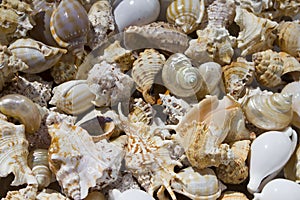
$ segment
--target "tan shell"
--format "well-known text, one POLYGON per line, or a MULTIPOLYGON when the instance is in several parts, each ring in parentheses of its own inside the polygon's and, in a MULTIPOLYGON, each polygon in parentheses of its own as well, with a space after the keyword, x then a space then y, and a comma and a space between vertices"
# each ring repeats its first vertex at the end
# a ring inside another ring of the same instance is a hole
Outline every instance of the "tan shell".
POLYGON ((2 200, 22 200, 26 199, 30 200, 34 200, 36 199, 37 191, 37 186, 29 185, 26 186, 28 187, 24 188, 14 191, 8 191, 5 198, 2 198, 2 200))
POLYGON ((232 96, 236 99, 237 99, 245 94, 245 86, 252 83, 254 75, 254 64, 251 62, 247 62, 244 58, 240 57, 239 57, 236 62, 233 62, 229 65, 222 67, 224 84, 226 93, 231 95, 232 96))
POLYGON ((240 7, 251 11, 252 12, 257 15, 267 9, 272 8, 273 4, 274 3, 270 0, 264 0, 260 1, 252 0, 236 0, 240 5, 240 7))
POLYGON ((37 200, 70 200, 70 199, 66 197, 62 194, 54 190, 50 189, 45 189, 43 190, 37 194, 36 199, 37 200))
POLYGON ((218 200, 249 200, 245 194, 240 192, 232 191, 225 191, 218 200))
POLYGON ((140 53, 138 58, 134 61, 133 66, 133 68, 131 72, 131 75, 137 86, 137 89, 141 92, 142 92, 144 98, 146 102, 153 104, 155 103, 155 98, 151 96, 150 92, 151 86, 155 83, 155 79, 156 77, 162 69, 166 61, 164 55, 153 49, 146 49, 146 50, 140 53))
POLYGON ((228 1, 220 0, 216 0, 207 7, 208 19, 208 26, 217 28, 220 27, 228 27, 228 25, 232 23, 235 15, 235 11, 236 7, 235 2, 232 0, 226 0, 228 1))
POLYGON ((239 33, 237 40, 237 46, 241 51, 241 55, 244 56, 251 54, 255 52, 264 50, 271 49, 276 38, 276 34, 274 32, 278 25, 275 21, 272 21, 264 18, 260 18, 256 16, 252 13, 244 9, 237 7, 236 11, 236 15, 234 20, 240 28, 241 30, 239 33))
POLYGON ((294 181, 298 183, 300 183, 300 145, 298 144, 295 151, 284 168, 284 174, 285 178, 289 179, 290 180, 294 181))
POLYGON ((141 122, 142 122, 148 125, 149 125, 152 123, 154 115, 154 111, 152 107, 149 103, 144 102, 141 98, 135 98, 134 101, 132 110, 128 115, 129 122, 130 121, 134 123, 141 122))

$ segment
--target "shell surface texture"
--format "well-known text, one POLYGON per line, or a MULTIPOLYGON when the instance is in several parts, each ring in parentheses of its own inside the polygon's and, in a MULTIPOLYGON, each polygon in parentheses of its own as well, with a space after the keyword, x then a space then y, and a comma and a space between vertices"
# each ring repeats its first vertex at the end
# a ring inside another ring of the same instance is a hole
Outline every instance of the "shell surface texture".
POLYGON ((205 11, 204 10, 205 6, 204 4, 204 0, 176 0, 171 3, 167 9, 166 17, 169 22, 181 27, 184 32, 188 34, 194 31, 201 22, 202 19, 205 11))
POLYGON ((86 11, 79 1, 75 0, 63 0, 54 10, 51 16, 50 21, 50 28, 52 36, 59 46, 66 48, 75 55, 79 58, 81 58, 83 54, 84 49, 84 45, 87 41, 87 34, 89 30, 89 21, 88 16, 86 11))
POLYGON ((226 1, 222 0, 217 0, 210 4, 207 9, 208 17, 208 26, 217 28, 220 27, 226 27, 233 22, 233 21, 235 14, 235 9, 236 7, 233 0, 226 1))
POLYGON ((153 122, 154 112, 153 108, 152 107, 149 103, 144 102, 141 98, 137 98, 139 99, 134 99, 133 107, 131 112, 129 113, 128 117, 130 121, 135 123, 138 122, 142 122, 148 125, 149 125, 153 122))

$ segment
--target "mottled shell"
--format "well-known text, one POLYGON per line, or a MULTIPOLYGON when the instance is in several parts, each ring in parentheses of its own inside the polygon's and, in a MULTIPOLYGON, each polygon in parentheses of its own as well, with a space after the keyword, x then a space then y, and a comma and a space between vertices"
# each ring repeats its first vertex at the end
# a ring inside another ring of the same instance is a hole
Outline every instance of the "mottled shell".
POLYGON ((178 26, 180 26, 185 33, 188 34, 194 31, 201 22, 202 19, 205 11, 203 10, 205 9, 204 0, 175 0, 168 6, 166 15, 167 19, 168 22, 173 23, 178 26))
POLYGON ((133 107, 131 111, 128 115, 129 122, 130 121, 134 123, 138 122, 142 122, 148 125, 149 125, 152 123, 154 115, 154 111, 152 107, 149 103, 144 102, 141 98, 135 98, 134 100, 133 107))
POLYGON ((53 96, 49 103, 49 104, 54 105, 59 109, 69 114, 73 114, 77 115, 83 112, 84 112, 93 106, 92 101, 95 99, 95 95, 90 91, 88 86, 85 80, 72 80, 61 84, 53 89, 53 96))
POLYGON ((23 72, 32 74, 35 73, 39 73, 44 71, 52 67, 61 57, 65 52, 66 54, 66 50, 54 47, 49 46, 40 42, 29 38, 25 39, 21 38, 23 39, 19 39, 14 42, 8 47, 11 52, 17 57, 27 64, 29 68, 25 70, 23 70, 23 72))
POLYGON ((117 177, 118 172, 121 165, 121 161, 123 157, 122 151, 111 144, 104 140, 97 143, 94 143, 91 136, 83 129, 79 127, 63 121, 62 123, 50 125, 48 129, 52 139, 49 149, 49 165, 51 170, 56 176, 56 178, 63 190, 65 195, 75 200, 84 199, 88 194, 89 188, 94 187, 98 184, 104 186, 108 183, 113 182, 117 177))
POLYGON ((67 48, 71 52, 78 57, 81 58, 84 50, 84 46, 87 41, 87 35, 90 26, 88 16, 86 11, 79 1, 75 0, 63 0, 53 12, 51 16, 50 23, 50 27, 51 33, 53 37, 59 46, 67 48))
POLYGON ((236 11, 236 15, 234 20, 240 28, 240 31, 237 40, 237 46, 241 51, 241 55, 244 56, 258 51, 262 51, 268 49, 272 49, 273 43, 276 39, 276 35, 274 32, 278 25, 276 22, 265 18, 260 18, 256 16, 252 13, 244 9, 237 7, 236 11))
POLYGON ((224 27, 228 28, 228 25, 232 23, 235 15, 235 10, 236 6, 234 1, 232 0, 226 0, 228 1, 222 0, 216 0, 207 7, 208 21, 208 26, 217 28, 224 27))
POLYGON ((292 95, 283 94, 279 93, 269 94, 271 93, 262 92, 264 93, 254 95, 249 97, 245 102, 242 107, 246 116, 247 120, 257 127, 266 130, 278 130, 282 129, 286 127, 291 123, 293 115, 292 106, 292 95))
POLYGON ((142 93, 145 100, 150 103, 153 104, 155 103, 155 98, 151 96, 150 92, 151 86, 155 83, 155 79, 157 75, 162 69, 166 61, 164 55, 153 49, 146 49, 146 50, 140 53, 138 58, 135 60, 133 64, 133 68, 131 72, 131 75, 137 86, 137 89, 142 93))
POLYGON ((76 76, 78 70, 77 66, 73 63, 68 63, 62 60, 61 60, 55 64, 50 70, 50 73, 53 78, 53 79, 56 84, 60 84, 64 82, 71 81, 69 80, 73 80, 77 77, 76 76))
MULTIPOLYGON (((162 79, 165 87, 173 94, 177 96, 184 97, 188 97, 195 96, 199 92, 205 92, 206 88, 203 78, 199 72, 198 68, 192 66, 191 60, 183 54, 177 53, 170 56, 165 63, 163 67, 162 74, 162 79)), ((200 94, 204 96, 206 94, 200 94)))
POLYGON ((293 56, 298 58, 300 57, 299 52, 300 54, 300 42, 299 35, 297 34, 300 30, 300 23, 297 19, 296 21, 290 22, 283 22, 279 24, 278 29, 278 46, 280 47, 281 51, 284 51, 293 56))
POLYGON ((219 199, 220 200, 249 200, 245 194, 240 192, 231 191, 227 191, 223 193, 222 194, 219 199))
POLYGON ((11 95, 6 95, 0 98, 0 112, 8 116, 13 117, 20 121, 23 125, 24 123, 26 133, 33 133, 37 131, 40 127, 41 123, 41 116, 38 108, 36 104, 34 104, 31 100, 24 96, 19 94, 9 94, 11 95))
POLYGON ((192 199, 199 199, 214 200, 218 199, 219 196, 220 198, 221 193, 225 186, 220 182, 218 180, 213 170, 209 168, 204 169, 195 171, 192 167, 189 167, 184 169, 177 173, 178 175, 181 179, 180 181, 176 180, 172 180, 171 182, 171 186, 174 191, 182 194, 192 199))

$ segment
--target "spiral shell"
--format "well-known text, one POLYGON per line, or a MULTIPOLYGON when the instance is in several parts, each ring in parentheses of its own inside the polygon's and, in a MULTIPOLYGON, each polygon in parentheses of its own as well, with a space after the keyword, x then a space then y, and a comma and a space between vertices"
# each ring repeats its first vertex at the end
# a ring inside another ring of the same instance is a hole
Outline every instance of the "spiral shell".
POLYGON ((38 108, 31 100, 26 97, 22 95, 16 94, 12 94, 10 95, 6 95, 1 98, 0 99, 0 112, 8 116, 14 117, 14 118, 18 119, 21 123, 25 125, 25 129, 27 133, 33 133, 37 131, 40 127, 41 121, 41 116, 38 108))
MULTIPOLYGON (((191 60, 184 55, 185 54, 177 53, 170 56, 165 63, 163 67, 162 74, 162 79, 165 87, 170 90, 172 94, 182 97, 189 97, 195 95, 199 92, 203 92, 206 88, 203 78, 200 73, 198 69, 192 66, 191 60)), ((200 94, 203 95, 205 94, 200 94)))
POLYGON ((293 115, 292 106, 292 95, 277 93, 272 94, 272 93, 263 92, 260 94, 256 94, 248 98, 245 102, 242 107, 246 116, 247 120, 257 127, 266 130, 278 130, 282 129, 286 127, 291 123, 293 115))
POLYGON ((81 58, 84 50, 84 45, 87 41, 87 34, 89 30, 89 21, 87 13, 83 6, 76 0, 63 0, 53 12, 50 19, 50 27, 51 33, 53 37, 59 46, 67 48, 71 52, 78 57, 81 58))
POLYGON ((167 17, 168 22, 173 23, 176 25, 180 26, 185 33, 188 34, 194 31, 200 23, 203 17, 205 11, 204 0, 198 1, 200 0, 176 0, 171 3, 167 9, 166 17, 167 17))

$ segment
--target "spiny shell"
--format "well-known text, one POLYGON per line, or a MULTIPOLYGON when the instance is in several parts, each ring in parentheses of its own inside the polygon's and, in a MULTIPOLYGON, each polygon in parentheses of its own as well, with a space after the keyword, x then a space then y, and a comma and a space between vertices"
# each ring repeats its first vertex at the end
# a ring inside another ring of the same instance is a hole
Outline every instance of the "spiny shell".
POLYGON ((220 182, 218 180, 213 170, 209 168, 204 169, 200 170, 195 170, 191 167, 188 167, 178 172, 177 175, 182 178, 181 179, 180 181, 176 180, 172 180, 171 182, 171 186, 174 191, 182 194, 192 199, 199 199, 214 200, 218 199, 219 196, 220 198, 221 193, 225 186, 220 182))
POLYGON ((215 1, 207 7, 208 19, 208 26, 217 28, 224 27, 228 28, 228 25, 232 23, 235 15, 235 7, 236 9, 235 2, 232 0, 226 0, 228 1, 222 0, 217 0, 215 1))
POLYGON ((37 200, 70 200, 70 199, 66 197, 62 194, 54 190, 50 189, 45 189, 43 190, 37 194, 36 199, 37 200))
POLYGON ((124 32, 124 43, 126 48, 134 50, 137 49, 151 48, 165 50, 174 53, 183 53, 188 47, 189 37, 185 34, 177 27, 173 25, 163 22, 154 22, 148 25, 140 26, 131 26, 127 28, 124 32))
POLYGON ((54 105, 59 109, 69 114, 73 114, 77 115, 89 109, 89 108, 93 106, 92 101, 95 99, 95 95, 90 91, 86 81, 84 80, 72 80, 67 82, 66 82, 59 85, 54 88, 52 92, 53 92, 53 96, 49 103, 49 104, 54 105))
POLYGON ((51 16, 50 23, 50 27, 51 33, 53 37, 59 46, 67 48, 71 52, 78 57, 81 58, 84 50, 84 45, 87 41, 87 34, 89 30, 89 21, 87 13, 83 6, 76 0, 62 0, 58 6, 53 12, 51 16))
POLYGON ((220 196, 219 200, 249 200, 245 194, 240 192, 230 191, 224 191, 226 192, 222 193, 221 198, 220 196))
POLYGON ((293 56, 299 58, 300 56, 300 42, 299 35, 297 34, 300 30, 300 24, 299 20, 295 20, 297 21, 289 22, 283 22, 279 24, 278 29, 278 46, 280 47, 281 51, 284 51, 293 56))
POLYGON ((137 85, 137 89, 141 92, 142 92, 144 98, 146 102, 153 104, 155 103, 155 98, 151 96, 150 91, 150 90, 152 86, 155 82, 155 78, 157 75, 162 69, 166 61, 164 55, 153 49, 147 49, 145 50, 139 54, 139 57, 135 60, 133 64, 133 68, 131 72, 131 75, 133 79, 137 85))
POLYGON ((123 156, 122 151, 115 146, 103 140, 96 143, 94 143, 91 136, 84 129, 62 121, 62 123, 50 125, 48 129, 52 139, 49 151, 49 165, 51 170, 56 176, 57 181, 59 182, 65 194, 75 200, 84 199, 88 194, 89 188, 94 187, 98 184, 103 186, 115 180, 119 170, 123 156))
POLYGON ((141 98, 135 98, 134 101, 132 111, 128 114, 128 118, 131 122, 135 123, 138 122, 142 122, 148 125, 150 125, 152 122, 154 115, 154 111, 152 107, 149 103, 144 102, 141 98))
POLYGON ((274 33, 278 25, 275 21, 272 21, 265 18, 260 18, 251 13, 244 9, 237 7, 236 11, 236 15, 234 20, 240 28, 241 30, 239 33, 237 40, 237 46, 241 51, 241 55, 244 56, 255 52, 264 50, 271 49, 276 38, 276 34, 274 33))
POLYGON ((198 69, 192 66, 191 60, 183 54, 177 53, 170 56, 165 63, 162 70, 162 79, 165 87, 173 94, 177 96, 184 97, 196 96, 197 93, 200 93, 203 97, 205 94, 206 86, 200 73, 198 69))
POLYGON ((224 84, 226 93, 230 94, 231 95, 236 99, 244 95, 245 91, 245 86, 249 84, 253 81, 254 73, 255 69, 254 68, 254 64, 251 62, 247 62, 244 58, 240 57, 239 57, 236 62, 233 62, 226 66, 222 67, 224 84))
POLYGON ((242 107, 246 116, 247 120, 257 127, 262 129, 269 130, 278 130, 282 129, 286 127, 291 123, 293 115, 292 106, 292 95, 277 93, 271 94, 273 93, 262 92, 261 94, 257 94, 249 97, 245 102, 242 107))
POLYGON ((173 23, 178 26, 180 26, 185 33, 188 34, 194 31, 201 22, 202 19, 205 11, 203 10, 205 9, 204 0, 175 0, 168 6, 166 15, 168 22, 173 23))
POLYGON ((6 95, 0 98, 0 112, 8 116, 13 117, 20 121, 25 127, 26 132, 29 133, 33 133, 39 129, 40 128, 41 120, 41 116, 38 108, 31 100, 26 97, 22 95, 16 94, 9 94, 11 95, 6 95))
POLYGON ((61 57, 65 52, 66 54, 66 50, 54 47, 49 46, 40 42, 29 38, 25 39, 21 38, 12 43, 8 48, 13 54, 24 62, 29 66, 29 68, 25 70, 23 70, 23 72, 32 74, 33 73, 39 73, 44 71, 52 67, 61 57))

